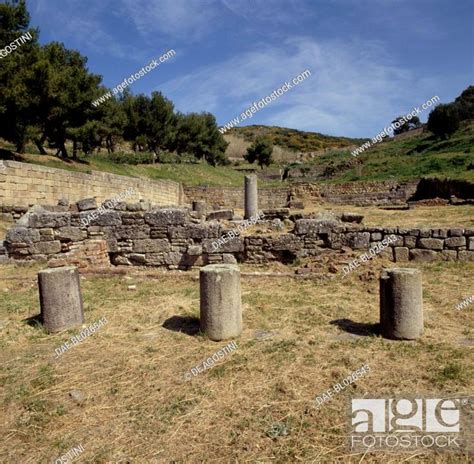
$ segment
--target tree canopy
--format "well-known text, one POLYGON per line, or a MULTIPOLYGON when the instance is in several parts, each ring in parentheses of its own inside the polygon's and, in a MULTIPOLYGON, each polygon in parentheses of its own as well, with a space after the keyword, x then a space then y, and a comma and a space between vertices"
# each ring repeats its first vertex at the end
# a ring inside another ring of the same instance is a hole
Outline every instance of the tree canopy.
POLYGON ((24 0, 12 0, 0 5, 0 49, 7 46, 27 31, 31 33, 32 39, 22 44, 13 51, 0 59, 0 137, 14 143, 18 152, 24 152, 26 143, 33 142, 41 153, 45 153, 44 144, 57 150, 57 156, 70 157, 65 142, 72 146, 72 157, 77 157, 80 150, 87 155, 96 149, 106 148, 109 153, 114 151, 118 142, 129 141, 135 151, 176 151, 178 155, 185 153, 206 161, 213 166, 226 163, 225 152, 227 144, 219 131, 214 116, 208 113, 183 114, 175 112, 173 103, 156 90, 149 96, 141 94, 135 96, 128 89, 118 96, 111 96, 98 105, 96 100, 110 92, 102 84, 102 77, 89 71, 86 58, 77 51, 68 49, 61 43, 54 42, 41 46, 38 42, 39 30, 29 28, 30 17, 24 0))

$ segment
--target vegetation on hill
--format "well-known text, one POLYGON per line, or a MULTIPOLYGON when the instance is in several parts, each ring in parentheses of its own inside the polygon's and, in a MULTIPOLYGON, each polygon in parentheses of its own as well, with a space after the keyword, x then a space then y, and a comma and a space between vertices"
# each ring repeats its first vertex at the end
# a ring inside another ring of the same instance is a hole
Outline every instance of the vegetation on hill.
POLYGON ((231 129, 228 134, 243 136, 246 141, 252 142, 258 137, 264 137, 269 140, 272 144, 291 150, 302 152, 309 152, 322 150, 330 148, 340 148, 357 145, 364 143, 368 139, 358 139, 343 137, 330 136, 314 132, 308 132, 280 127, 256 125, 237 127, 231 129))

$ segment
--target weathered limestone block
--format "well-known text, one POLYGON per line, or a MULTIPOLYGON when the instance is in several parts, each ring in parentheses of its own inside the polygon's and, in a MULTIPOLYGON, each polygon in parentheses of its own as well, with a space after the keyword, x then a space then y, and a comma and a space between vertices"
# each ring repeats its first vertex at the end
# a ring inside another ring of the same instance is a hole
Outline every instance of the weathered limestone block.
POLYGON ((170 251, 172 252, 164 253, 164 263, 167 265, 178 265, 182 262, 184 255, 184 254, 180 252, 176 252, 170 251))
POLYGON ((137 225, 141 225, 145 224, 144 216, 144 212, 123 212, 121 215, 122 223, 125 225, 131 225, 129 226, 137 225))
POLYGON ((79 326, 84 323, 84 318, 82 298, 80 288, 80 281, 78 269, 74 267, 63 267, 59 268, 43 270, 38 273, 38 280, 41 310, 41 317, 45 327, 48 332, 55 332, 72 328, 79 326))
POLYGON ((474 261, 474 251, 464 250, 459 250, 458 253, 458 260, 461 261, 474 261))
POLYGON ((368 249, 370 242, 370 232, 363 232, 357 233, 351 232, 342 236, 342 240, 343 244, 350 247, 354 249, 368 249))
POLYGON ((142 225, 122 225, 116 226, 111 230, 113 234, 118 240, 131 239, 146 239, 150 237, 150 227, 144 224, 142 225))
POLYGON ((220 209, 222 210, 217 210, 209 212, 207 215, 206 219, 207 221, 218 220, 232 220, 232 219, 234 215, 234 211, 231 209, 220 209))
POLYGON ((431 236, 434 238, 447 238, 448 234, 448 231, 443 229, 432 229, 431 232, 431 236))
POLYGON ((62 248, 60 240, 53 240, 55 241, 37 242, 30 246, 30 250, 31 254, 43 254, 47 255, 60 253, 62 248))
POLYGON ((403 247, 404 243, 404 237, 400 235, 399 235, 389 234, 391 235, 386 235, 384 238, 391 241, 389 246, 394 247, 403 247))
POLYGON ((164 239, 141 239, 137 240, 133 240, 133 251, 136 253, 153 253, 166 252, 170 251, 171 247, 170 243, 164 239))
POLYGON ((270 238, 268 246, 271 250, 280 251, 286 250, 295 251, 302 249, 302 243, 300 239, 293 234, 283 234, 278 236, 270 238))
POLYGON ((377 241, 381 241, 383 237, 382 233, 380 232, 372 232, 371 235, 370 240, 373 242, 377 241))
POLYGON ((203 267, 200 271, 200 322, 201 330, 206 333, 211 340, 220 341, 239 336, 242 331, 242 312, 241 303, 240 270, 237 266, 230 264, 216 264, 203 267))
POLYGON ((404 268, 383 269, 380 280, 380 322, 383 336, 387 338, 396 339, 405 339, 412 340, 421 337, 423 330, 422 277, 420 271, 416 269, 404 268))
POLYGON ((449 229, 448 234, 449 232, 449 237, 460 237, 463 235, 464 231, 464 229, 458 228, 452 228, 454 229, 449 229))
POLYGON ((446 238, 444 242, 447 248, 452 248, 465 247, 466 245, 466 238, 463 236, 453 236, 449 238, 446 238))
POLYGON ((440 239, 428 238, 420 238, 418 241, 418 247, 424 249, 438 250, 442 250, 443 248, 444 241, 440 239))
POLYGON ((244 240, 242 237, 238 237, 231 239, 229 239, 224 243, 221 236, 221 240, 219 243, 219 239, 206 239, 202 241, 202 247, 204 253, 235 253, 244 251, 244 240))
POLYGON ((99 217, 91 222, 91 224, 100 226, 104 227, 105 226, 118 226, 122 224, 121 216, 120 212, 111 210, 99 215, 99 217))
POLYGON ((474 250, 474 237, 469 237, 468 246, 468 250, 474 250))
POLYGON ((66 226, 67 227, 62 227, 57 230, 55 236, 56 234, 56 239, 66 241, 79 241, 84 240, 87 236, 87 232, 83 230, 78 227, 74 227, 66 226))
POLYGON ((198 245, 189 245, 187 249, 187 254, 191 256, 200 256, 203 252, 202 246, 198 245))
POLYGON ((40 214, 34 213, 29 216, 29 227, 34 228, 56 228, 68 226, 70 225, 71 216, 70 213, 48 213, 40 214))
POLYGON ((442 260, 447 261, 456 261, 457 259, 457 251, 455 250, 444 250, 440 252, 439 251, 439 255, 442 260))
POLYGON ((187 210, 181 209, 160 209, 146 213, 145 214, 145 222, 153 226, 183 225, 188 222, 188 214, 187 210))
POLYGON ((412 249, 410 250, 410 254, 409 256, 411 261, 420 262, 432 262, 436 260, 438 256, 437 252, 432 250, 422 249, 412 249))
POLYGON ((416 248, 417 238, 417 237, 409 235, 404 237, 404 246, 411 249, 416 248))
POLYGON ((431 235, 431 230, 429 229, 420 229, 419 233, 419 237, 422 238, 429 238, 431 235))
POLYGON ((409 248, 405 247, 395 247, 394 250, 394 258, 395 262, 404 262, 409 261, 409 248))
POLYGON ((97 203, 95 198, 87 198, 89 199, 84 199, 77 202, 76 203, 77 209, 80 211, 84 211, 97 209, 97 203))
POLYGON ((21 243, 26 244, 31 244, 40 240, 40 232, 35 229, 29 229, 25 227, 13 227, 7 231, 5 241, 11 244, 21 243))

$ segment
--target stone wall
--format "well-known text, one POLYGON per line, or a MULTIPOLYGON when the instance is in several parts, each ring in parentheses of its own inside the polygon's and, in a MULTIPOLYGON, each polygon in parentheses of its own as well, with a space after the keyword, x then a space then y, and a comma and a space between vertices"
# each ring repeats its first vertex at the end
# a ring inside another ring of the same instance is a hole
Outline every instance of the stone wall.
MULTIPOLYGON (((5 247, 8 257, 19 260, 47 260, 52 265, 63 265, 70 262, 77 264, 93 265, 93 261, 104 264, 104 256, 107 252, 111 264, 119 265, 138 265, 166 267, 170 269, 186 269, 211 263, 226 262, 262 263, 274 261, 289 263, 296 259, 314 256, 328 250, 339 250, 344 247, 362 251, 383 245, 383 240, 391 236, 391 244, 382 253, 396 262, 446 260, 461 261, 474 260, 474 229, 419 229, 366 227, 357 223, 303 218, 283 213, 286 224, 293 227, 290 232, 278 234, 266 234, 238 237, 219 245, 217 252, 215 243, 230 230, 235 230, 240 221, 229 223, 200 220, 195 213, 184 209, 157 209, 147 210, 143 204, 122 205, 118 209, 104 212, 86 226, 83 220, 96 210, 78 212, 70 211, 66 212, 30 211, 13 227, 7 232, 5 247), (93 260, 87 254, 93 249, 93 260)), ((277 217, 278 213, 263 211, 268 218, 277 217)))
POLYGON ((150 201, 155 204, 166 206, 177 206, 182 205, 184 199, 181 184, 166 180, 153 180, 116 175, 108 173, 94 171, 90 174, 68 171, 31 164, 12 161, 2 161, 6 169, 0 169, 0 205, 9 206, 28 206, 37 204, 48 205, 56 205, 59 199, 65 199, 72 203, 81 199, 95 196, 99 202, 109 199, 132 187, 137 194, 130 199, 136 201, 142 199, 150 201))
MULTIPOLYGON (((279 188, 259 188, 259 207, 264 208, 278 208, 287 207, 290 199, 301 199, 304 203, 327 202, 337 204, 347 204, 360 206, 375 205, 388 205, 405 204, 415 192, 419 181, 400 183, 393 181, 385 182, 363 182, 336 184, 299 183, 279 188)), ((243 188, 199 187, 184 187, 186 198, 189 203, 195 200, 202 200, 214 207, 244 208, 243 188)))
MULTIPOLYGON (((231 208, 244 209, 244 187, 242 184, 242 188, 218 187, 184 187, 184 192, 188 203, 192 203, 192 201, 201 200, 205 201, 208 205, 214 208, 231 208)), ((259 208, 272 208, 285 207, 288 199, 289 189, 285 187, 280 188, 260 188, 258 192, 259 194, 259 208)))

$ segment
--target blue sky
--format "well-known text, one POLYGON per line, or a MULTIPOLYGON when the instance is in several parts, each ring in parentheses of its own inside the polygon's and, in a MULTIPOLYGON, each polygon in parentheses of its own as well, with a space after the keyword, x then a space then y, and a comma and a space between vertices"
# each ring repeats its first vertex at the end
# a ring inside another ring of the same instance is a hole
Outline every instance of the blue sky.
MULTIPOLYGON (((40 28, 40 42, 60 41, 87 56, 90 71, 103 76, 104 84, 110 88, 171 48, 177 53, 174 57, 130 86, 133 93, 150 93, 157 89, 174 102, 176 108, 183 112, 210 111, 221 126, 304 70, 310 69, 311 76, 257 113, 245 123, 275 125, 342 136, 371 137, 388 125, 395 116, 406 113, 437 94, 443 103, 451 101, 474 80, 474 0, 27 0, 31 16, 31 25, 40 28)), ((426 120, 426 112, 420 118, 426 120)))

